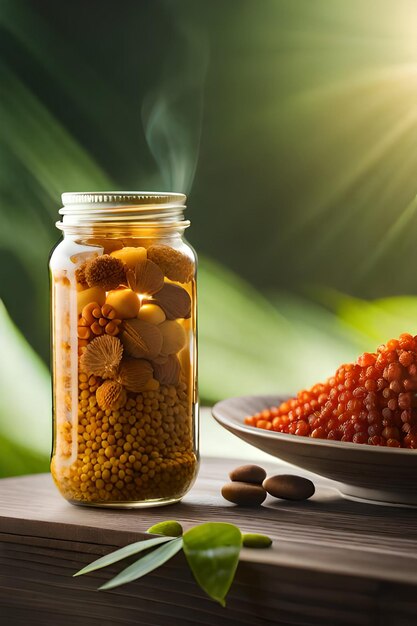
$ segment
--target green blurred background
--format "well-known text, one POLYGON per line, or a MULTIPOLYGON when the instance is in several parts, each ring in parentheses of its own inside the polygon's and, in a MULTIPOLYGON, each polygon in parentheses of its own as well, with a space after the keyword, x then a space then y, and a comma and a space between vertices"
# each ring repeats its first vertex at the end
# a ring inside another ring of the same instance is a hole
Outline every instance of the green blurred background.
POLYGON ((417 4, 410 0, 153 0, 73 0, 68 4, 52 0, 0 0, 0 121, 0 337, 0 476, 47 469, 50 437, 48 253, 60 236, 54 226, 63 190, 140 189, 185 191, 189 196, 190 240, 200 254, 200 386, 202 399, 206 404, 235 393, 293 392, 330 374, 342 362, 403 331, 417 332, 416 277, 417 58, 417 4))

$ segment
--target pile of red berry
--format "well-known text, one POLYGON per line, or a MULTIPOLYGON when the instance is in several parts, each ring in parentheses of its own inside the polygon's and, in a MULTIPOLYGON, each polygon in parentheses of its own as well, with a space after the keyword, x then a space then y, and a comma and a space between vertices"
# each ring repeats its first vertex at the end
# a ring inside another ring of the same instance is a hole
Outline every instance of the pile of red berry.
POLYGON ((358 358, 357 362, 340 366, 333 377, 322 384, 317 384, 309 390, 300 391, 296 397, 245 419, 246 424, 273 431, 317 438, 391 447, 417 448, 417 335, 401 334, 398 340, 393 339, 378 348, 376 353, 365 353, 358 358))

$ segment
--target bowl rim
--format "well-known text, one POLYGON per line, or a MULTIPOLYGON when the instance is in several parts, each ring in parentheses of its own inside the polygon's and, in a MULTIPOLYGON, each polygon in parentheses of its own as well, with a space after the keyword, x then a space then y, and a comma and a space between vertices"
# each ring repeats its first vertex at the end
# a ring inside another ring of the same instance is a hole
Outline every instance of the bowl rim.
MULTIPOLYGON (((282 398, 282 402, 286 398, 293 397, 286 394, 279 395, 269 394, 257 394, 253 395, 235 396, 218 401, 212 408, 211 413, 215 420, 221 425, 229 424, 235 430, 264 438, 271 439, 275 438, 281 440, 289 442, 328 448, 335 448, 360 452, 368 451, 377 454, 417 455, 417 450, 405 448, 400 448, 381 446, 373 446, 369 444, 361 444, 350 442, 345 442, 300 436, 268 430, 246 425, 224 415, 223 411, 223 407, 237 401, 262 400, 269 402, 271 398, 282 398)), ((274 406, 268 403, 266 406, 274 406)))

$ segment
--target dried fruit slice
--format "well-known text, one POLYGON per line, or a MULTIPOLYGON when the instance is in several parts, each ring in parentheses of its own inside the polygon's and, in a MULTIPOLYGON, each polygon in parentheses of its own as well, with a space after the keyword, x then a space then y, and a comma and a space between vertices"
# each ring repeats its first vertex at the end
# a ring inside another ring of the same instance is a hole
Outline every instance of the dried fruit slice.
POLYGON ((357 443, 392 447, 417 448, 417 335, 401 334, 398 340, 394 339, 379 347, 375 353, 365 353, 358 358, 357 362, 340 366, 333 377, 329 378, 325 383, 316 385, 310 389, 301 391, 293 398, 278 406, 246 418, 246 424, 285 433, 357 443))
POLYGON ((132 247, 128 246, 111 253, 111 257, 112 256, 119 259, 124 262, 129 269, 134 270, 137 263, 146 259, 147 255, 146 249, 143 247, 132 247))
POLYGON ((112 378, 116 375, 123 353, 123 347, 118 338, 108 335, 102 335, 92 340, 85 348, 80 360, 80 369, 90 375, 95 375, 105 379, 112 378))
POLYGON ((160 291, 154 296, 153 300, 145 300, 145 304, 156 304, 162 308, 168 320, 171 320, 183 318, 189 318, 191 315, 191 299, 187 291, 182 287, 167 282, 160 291))
POLYGON ((123 329, 121 335, 121 339, 127 355, 137 358, 145 358, 152 359, 158 356, 161 351, 163 339, 160 327, 139 319, 133 319, 131 320, 126 320, 123 325, 123 329))
POLYGON ((121 364, 118 377, 118 381, 129 391, 136 392, 141 392, 146 390, 148 382, 153 378, 153 367, 147 360, 134 358, 124 358, 121 364))

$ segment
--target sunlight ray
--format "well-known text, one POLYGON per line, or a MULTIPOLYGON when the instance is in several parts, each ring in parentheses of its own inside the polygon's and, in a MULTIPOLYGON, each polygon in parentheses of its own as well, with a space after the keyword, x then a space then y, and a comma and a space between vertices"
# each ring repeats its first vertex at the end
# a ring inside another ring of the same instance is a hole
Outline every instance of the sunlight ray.
POLYGON ((385 237, 381 240, 379 244, 367 257, 364 261, 361 267, 361 272, 363 276, 384 256, 388 249, 392 246, 396 239, 399 239, 402 234, 417 213, 417 197, 414 197, 410 203, 406 206, 387 232, 385 237))
POLYGON ((356 180, 362 176, 379 161, 384 158, 385 154, 408 133, 412 130, 417 128, 417 107, 412 109, 381 137, 379 141, 372 145, 368 152, 364 154, 360 160, 352 163, 350 169, 343 172, 338 181, 334 181, 327 191, 323 191, 323 197, 326 193, 326 197, 322 198, 320 203, 312 204, 306 212, 299 216, 286 231, 286 239, 291 239, 298 231, 309 227, 312 222, 319 218, 321 219, 326 212, 333 209, 338 197, 354 184, 356 180))

